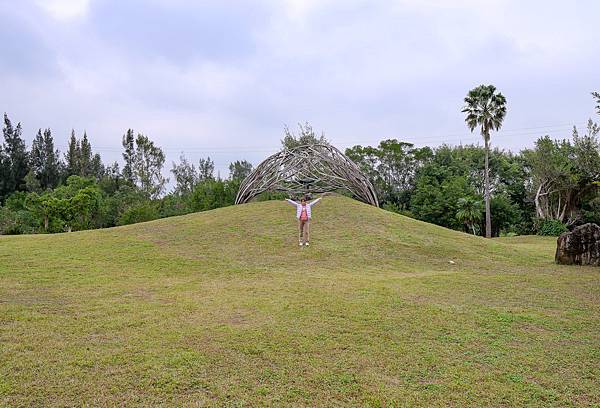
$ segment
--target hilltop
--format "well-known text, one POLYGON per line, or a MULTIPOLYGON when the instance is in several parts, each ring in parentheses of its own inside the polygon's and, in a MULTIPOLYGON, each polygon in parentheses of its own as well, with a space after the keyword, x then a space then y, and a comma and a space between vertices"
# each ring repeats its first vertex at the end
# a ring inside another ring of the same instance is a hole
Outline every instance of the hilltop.
POLYGON ((315 207, 310 248, 298 248, 293 208, 280 201, 259 202, 117 228, 52 235, 0 237, 0 405, 72 405, 166 404, 307 405, 359 404, 364 405, 591 405, 600 403, 598 384, 600 373, 600 273, 594 268, 553 265, 554 238, 522 237, 487 240, 428 224, 341 197, 327 197, 315 207))

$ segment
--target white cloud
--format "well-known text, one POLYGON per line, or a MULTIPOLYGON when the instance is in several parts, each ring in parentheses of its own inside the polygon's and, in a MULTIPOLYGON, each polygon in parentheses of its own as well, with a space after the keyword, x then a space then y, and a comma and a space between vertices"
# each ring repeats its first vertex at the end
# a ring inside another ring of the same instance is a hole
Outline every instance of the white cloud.
POLYGON ((36 4, 53 17, 58 20, 70 20, 85 17, 89 10, 91 0, 36 0, 36 4))
MULTIPOLYGON (((510 98, 506 129, 579 121, 594 110, 589 93, 597 83, 594 70, 600 54, 592 17, 600 10, 597 0, 581 1, 578 7, 553 1, 463 0, 255 0, 267 6, 239 12, 234 20, 229 19, 237 0, 210 1, 207 10, 195 0, 140 0, 144 13, 126 7, 133 31, 170 9, 191 13, 218 11, 206 41, 199 35, 188 42, 175 28, 181 21, 171 18, 155 28, 157 36, 138 36, 125 47, 98 27, 111 23, 111 8, 118 0, 105 0, 104 14, 91 0, 35 0, 18 12, 27 23, 17 25, 37 36, 48 51, 42 59, 24 39, 15 50, 15 58, 4 59, 16 65, 7 76, 0 63, 0 86, 9 100, 4 109, 17 120, 22 120, 30 137, 40 127, 51 126, 63 149, 71 128, 87 130, 95 146, 107 148, 101 151, 108 161, 120 158, 120 136, 129 127, 147 134, 166 150, 171 161, 184 149, 190 160, 210 154, 224 170, 230 160, 246 158, 256 162, 266 154, 265 149, 278 146, 283 125, 308 120, 342 148, 355 143, 376 143, 386 136, 432 143, 478 140, 478 135, 470 136, 459 109, 467 89, 482 82, 494 83, 510 98), (37 76, 30 75, 20 58, 22 53, 32 55, 37 76), (228 58, 215 57, 214 47, 228 47, 228 58), (155 43, 158 38, 179 52, 167 53, 155 43), (251 39, 247 41, 217 41, 223 36, 251 39), (83 18, 87 24, 60 24, 83 18)), ((504 147, 517 148, 531 144, 538 135, 494 139, 504 147)))

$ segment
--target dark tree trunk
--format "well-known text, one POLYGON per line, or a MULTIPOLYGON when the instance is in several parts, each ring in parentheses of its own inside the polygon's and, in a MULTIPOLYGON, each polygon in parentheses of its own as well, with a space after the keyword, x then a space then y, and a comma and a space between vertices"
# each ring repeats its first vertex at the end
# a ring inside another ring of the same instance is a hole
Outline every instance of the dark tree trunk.
POLYGON ((484 133, 485 149, 485 206, 485 224, 486 230, 485 234, 486 238, 491 238, 492 234, 491 216, 490 195, 489 167, 489 135, 484 133))

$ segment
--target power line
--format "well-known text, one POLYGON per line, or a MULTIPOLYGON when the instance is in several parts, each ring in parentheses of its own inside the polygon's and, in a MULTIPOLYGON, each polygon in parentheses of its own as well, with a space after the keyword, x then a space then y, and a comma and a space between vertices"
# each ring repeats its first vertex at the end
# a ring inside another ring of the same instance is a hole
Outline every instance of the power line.
MULTIPOLYGON (((215 155, 241 153, 268 153, 278 151, 281 146, 263 147, 193 147, 163 147, 162 151, 173 153, 206 153, 215 155)), ((538 135, 547 134, 555 132, 563 132, 574 126, 583 127, 587 124, 562 124, 560 125, 549 125, 502 130, 492 138, 495 139, 504 139, 512 137, 538 135)), ((461 132, 441 135, 427 136, 405 137, 399 139, 401 140, 415 142, 424 142, 436 144, 441 143, 462 142, 463 140, 472 141, 478 140, 482 137, 475 133, 461 132)), ((123 150, 119 147, 111 147, 101 146, 99 147, 93 147, 93 151, 106 152, 112 152, 117 153, 123 150)), ((353 140, 344 140, 339 142, 348 145, 368 145, 374 142, 355 139, 353 140)), ((63 146, 65 150, 68 150, 68 146, 63 146)))

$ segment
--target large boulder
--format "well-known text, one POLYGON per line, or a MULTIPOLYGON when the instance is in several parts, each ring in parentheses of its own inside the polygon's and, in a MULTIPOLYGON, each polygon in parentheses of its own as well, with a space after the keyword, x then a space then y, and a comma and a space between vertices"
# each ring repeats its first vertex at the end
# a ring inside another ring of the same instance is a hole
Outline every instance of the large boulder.
POLYGON ((587 265, 600 266, 600 225, 589 223, 575 228, 571 232, 566 232, 560 235, 557 241, 557 248, 555 258, 556 263, 568 265, 587 265))

